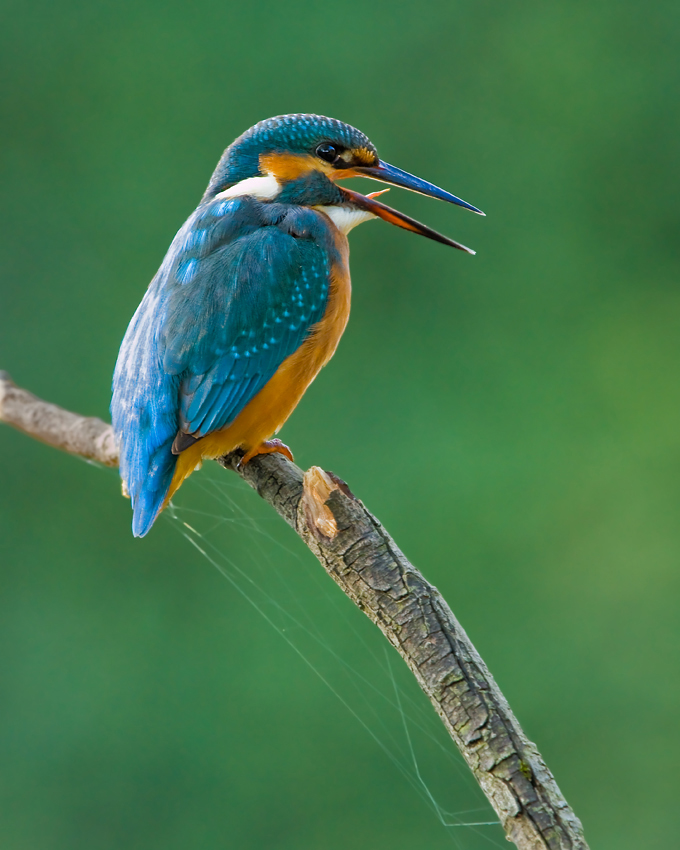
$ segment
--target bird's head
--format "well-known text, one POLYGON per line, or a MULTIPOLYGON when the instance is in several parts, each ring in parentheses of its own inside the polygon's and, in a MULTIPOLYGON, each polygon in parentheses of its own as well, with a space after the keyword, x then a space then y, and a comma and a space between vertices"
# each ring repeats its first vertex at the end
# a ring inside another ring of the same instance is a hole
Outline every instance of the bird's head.
POLYGON ((473 253, 466 247, 376 200, 380 192, 364 195, 337 185, 338 181, 352 177, 366 177, 452 203, 483 215, 481 211, 457 197, 380 159, 372 142, 359 130, 335 119, 311 114, 291 114, 260 121, 234 141, 224 153, 213 175, 203 200, 249 194, 264 200, 303 205, 318 208, 329 214, 337 226, 346 233, 360 222, 376 217, 448 245, 473 253))

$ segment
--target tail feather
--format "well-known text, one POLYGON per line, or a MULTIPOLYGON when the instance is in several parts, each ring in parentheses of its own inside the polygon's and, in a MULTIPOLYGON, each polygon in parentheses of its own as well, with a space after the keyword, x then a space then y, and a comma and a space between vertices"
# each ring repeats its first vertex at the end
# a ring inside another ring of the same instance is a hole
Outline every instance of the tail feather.
POLYGON ((174 473, 177 458, 171 453, 171 443, 164 445, 156 452, 145 476, 129 483, 129 489, 132 501, 133 513, 132 531, 135 537, 142 537, 147 534, 166 503, 166 499, 174 473))
POLYGON ((165 495, 165 491, 142 491, 134 502, 133 511, 132 532, 135 537, 143 537, 148 533, 156 519, 162 508, 165 495))

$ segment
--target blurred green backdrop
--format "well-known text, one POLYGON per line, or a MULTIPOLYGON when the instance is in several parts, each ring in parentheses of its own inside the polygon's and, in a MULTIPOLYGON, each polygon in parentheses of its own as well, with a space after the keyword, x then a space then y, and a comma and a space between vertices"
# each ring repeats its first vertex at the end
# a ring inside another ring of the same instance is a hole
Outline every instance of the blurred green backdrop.
MULTIPOLYGON (((107 417, 110 377, 124 329, 178 227, 195 205, 224 146, 258 119, 285 112, 316 111, 353 123, 367 133, 387 160, 437 183, 487 211, 487 219, 393 189, 390 203, 479 250, 474 259, 375 222, 352 233, 354 312, 337 356, 309 391, 283 433, 301 465, 319 464, 345 477, 450 601, 599 849, 668 848, 677 844, 680 495, 678 108, 680 18, 675 2, 559 2, 289 3, 3 1, 0 31, 2 136, 0 142, 0 366, 30 390, 76 411, 107 417)), ((286 529, 237 481, 206 469, 183 489, 178 513, 135 542, 115 474, 90 467, 4 428, 0 432, 0 633, 2 662, 0 724, 0 845, 5 850, 206 850, 214 848, 427 848, 506 846, 498 826, 446 828, 423 799, 391 680, 392 669, 422 776, 442 807, 464 821, 493 820, 401 663, 286 529), (197 527, 228 582, 180 534, 183 520, 197 527)))

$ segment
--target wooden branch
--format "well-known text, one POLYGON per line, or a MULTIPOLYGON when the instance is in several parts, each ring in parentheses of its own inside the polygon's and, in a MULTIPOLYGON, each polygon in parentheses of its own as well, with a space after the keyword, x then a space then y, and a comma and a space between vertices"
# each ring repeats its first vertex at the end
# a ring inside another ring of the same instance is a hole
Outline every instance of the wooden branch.
POLYGON ((6 372, 0 370, 0 420, 33 437, 56 448, 114 467, 118 465, 118 451, 111 426, 96 417, 84 417, 42 400, 27 391, 16 386, 6 372))
MULTIPOLYGON (((497 814, 509 840, 522 850, 588 850, 580 822, 568 805, 534 744, 527 738, 488 669, 437 589, 409 562, 380 523, 337 477, 314 466, 305 473, 280 454, 260 455, 240 470, 238 452, 218 460, 222 467, 235 471, 292 526, 337 584, 378 627, 401 654, 435 708, 497 814)), ((98 419, 82 417, 45 402, 15 386, 6 373, 0 372, 0 420, 57 448, 113 466, 118 460, 111 426, 98 419)))

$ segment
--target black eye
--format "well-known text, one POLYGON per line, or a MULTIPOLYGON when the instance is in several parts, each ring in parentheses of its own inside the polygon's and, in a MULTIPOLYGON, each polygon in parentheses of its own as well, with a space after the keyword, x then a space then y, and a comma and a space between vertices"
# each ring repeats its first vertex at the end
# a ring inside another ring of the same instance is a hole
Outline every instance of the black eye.
POLYGON ((339 153, 338 149, 335 145, 328 143, 321 143, 316 149, 316 154, 324 160, 331 163, 335 161, 339 153))

